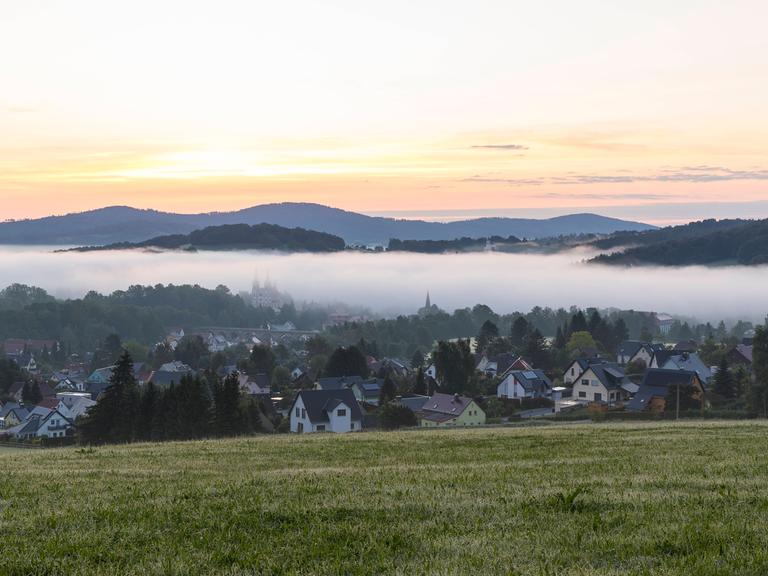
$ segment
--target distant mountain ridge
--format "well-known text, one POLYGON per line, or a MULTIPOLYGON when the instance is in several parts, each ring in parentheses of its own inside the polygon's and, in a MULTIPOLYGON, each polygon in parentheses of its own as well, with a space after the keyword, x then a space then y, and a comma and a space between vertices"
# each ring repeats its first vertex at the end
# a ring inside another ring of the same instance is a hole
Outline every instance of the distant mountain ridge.
POLYGON ((590 214, 575 214, 540 220, 517 218, 482 218, 444 223, 369 216, 313 203, 279 203, 260 205, 236 211, 198 214, 179 214, 120 206, 114 206, 78 213, 27 220, 0 223, 0 244, 31 245, 102 245, 123 242, 139 242, 158 236, 176 234, 188 234, 198 229, 229 224, 272 224, 292 228, 298 227, 339 236, 349 244, 386 244, 391 238, 413 240, 451 240, 464 237, 514 236, 531 239, 587 233, 607 234, 619 231, 641 231, 655 229, 651 225, 590 214))

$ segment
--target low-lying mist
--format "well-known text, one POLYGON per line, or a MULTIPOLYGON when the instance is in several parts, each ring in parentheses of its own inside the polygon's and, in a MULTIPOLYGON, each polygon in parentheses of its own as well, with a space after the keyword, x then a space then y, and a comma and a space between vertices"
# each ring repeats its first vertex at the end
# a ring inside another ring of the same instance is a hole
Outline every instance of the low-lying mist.
POLYGON ((745 319, 762 322, 768 310, 768 267, 616 268, 582 264, 588 253, 574 252, 548 256, 493 253, 430 255, 403 253, 368 253, 348 252, 324 255, 247 252, 150 253, 138 251, 75 253, 53 253, 51 249, 0 247, 0 286, 23 283, 42 287, 58 297, 79 297, 91 290, 106 293, 135 284, 190 283, 212 288, 223 283, 234 292, 249 290, 255 277, 263 281, 268 277, 282 290, 291 294, 296 301, 335 302, 364 306, 380 314, 412 313, 423 304, 427 290, 435 303, 448 311, 484 302, 498 312, 526 311, 535 306, 566 307, 570 306, 650 310, 694 317, 704 321, 745 319))

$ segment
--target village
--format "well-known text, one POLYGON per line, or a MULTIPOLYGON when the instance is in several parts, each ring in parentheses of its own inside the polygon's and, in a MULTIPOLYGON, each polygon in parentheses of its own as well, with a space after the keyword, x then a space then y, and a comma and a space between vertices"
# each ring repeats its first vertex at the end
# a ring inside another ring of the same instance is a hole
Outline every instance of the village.
MULTIPOLYGON (((679 322, 667 315, 653 315, 655 338, 615 340, 628 332, 620 320, 613 326, 593 311, 591 318, 580 311, 552 338, 545 338, 520 316, 514 323, 509 337, 501 336, 496 325, 487 320, 475 337, 435 342, 431 350, 416 351, 410 359, 377 355, 376 344, 363 340, 332 347, 331 332, 362 321, 337 316, 320 330, 299 330, 290 322, 255 329, 206 327, 188 331, 181 327, 171 327, 163 341, 155 343, 146 359, 133 361, 117 334, 111 336, 88 358, 63 354, 59 341, 11 338, 2 343, 5 359, 18 368, 19 379, 11 384, 0 403, 0 439, 17 444, 55 446, 83 441, 78 429, 115 383, 115 365, 121 357, 129 357, 133 380, 140 396, 149 388, 166 392, 196 378, 209 391, 219 382, 236 378, 240 405, 253 412, 256 423, 247 431, 277 433, 343 433, 402 428, 457 428, 506 425, 533 420, 557 421, 699 417, 724 409, 743 419, 759 415, 753 391, 753 348, 756 331, 748 328, 739 340, 732 335, 717 343, 711 334, 701 342, 693 338, 672 342, 668 338, 679 322), (40 368, 54 364, 53 357, 61 360, 55 371, 40 368)), ((259 292, 252 305, 279 308, 278 293, 270 287, 271 298, 259 292)), ((443 312, 428 299, 414 318, 424 320, 443 312)), ((200 422, 200 435, 212 433, 211 428, 200 422)), ((216 399, 206 399, 212 413, 216 399)))

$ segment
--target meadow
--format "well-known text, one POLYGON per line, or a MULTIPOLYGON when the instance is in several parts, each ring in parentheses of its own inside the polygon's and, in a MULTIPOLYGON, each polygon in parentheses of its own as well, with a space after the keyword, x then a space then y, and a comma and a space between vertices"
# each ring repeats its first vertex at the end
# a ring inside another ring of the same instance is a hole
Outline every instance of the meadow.
POLYGON ((768 424, 760 421, 557 425, 517 428, 266 437, 109 447, 0 452, 0 573, 7 575, 48 574, 596 574, 768 574, 768 424))

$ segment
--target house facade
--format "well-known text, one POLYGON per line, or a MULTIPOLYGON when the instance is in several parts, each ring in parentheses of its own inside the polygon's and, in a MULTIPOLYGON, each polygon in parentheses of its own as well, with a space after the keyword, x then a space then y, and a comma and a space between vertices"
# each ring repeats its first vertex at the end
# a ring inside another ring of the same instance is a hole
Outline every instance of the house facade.
POLYGON ((551 394, 553 385, 549 378, 540 370, 519 370, 509 372, 497 387, 497 397, 509 399, 538 398, 548 398, 551 394))
POLYGON ((305 433, 325 432, 342 433, 362 431, 362 411, 351 390, 347 389, 337 390, 304 390, 299 392, 290 410, 290 430, 294 433, 305 433))
POLYGON ((616 364, 596 364, 588 367, 573 385, 572 394, 573 399, 583 402, 593 402, 609 404, 628 400, 631 394, 637 390, 637 386, 628 379, 622 369, 616 364))
POLYGON ((484 425, 486 421, 486 414, 473 399, 464 396, 436 393, 423 403, 422 407, 416 415, 421 427, 467 427, 484 425))
POLYGON ((705 395, 705 388, 696 372, 681 370, 648 369, 638 391, 627 405, 627 410, 634 411, 641 411, 662 412, 666 410, 669 395, 688 388, 693 389, 693 398, 697 401, 700 408, 704 409, 705 395))

